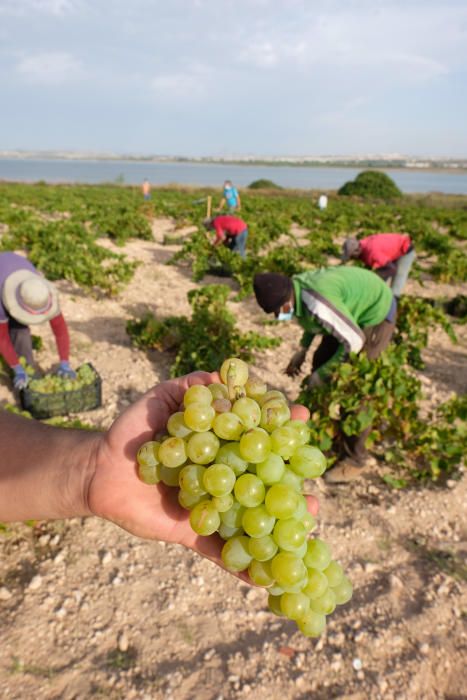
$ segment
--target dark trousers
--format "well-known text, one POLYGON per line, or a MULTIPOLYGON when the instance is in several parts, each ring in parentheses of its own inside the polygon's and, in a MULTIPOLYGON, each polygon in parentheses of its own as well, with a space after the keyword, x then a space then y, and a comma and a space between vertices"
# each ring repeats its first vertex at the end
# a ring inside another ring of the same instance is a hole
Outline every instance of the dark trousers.
MULTIPOLYGON (((369 359, 376 359, 386 348, 389 344, 395 329, 395 322, 390 322, 386 320, 375 326, 370 326, 362 330, 366 338, 363 350, 367 355, 369 359)), ((362 463, 367 455, 367 451, 365 445, 366 440, 371 431, 371 425, 358 435, 350 436, 343 435, 342 437, 344 452, 358 463, 362 463)), ((325 335, 313 356, 312 365, 312 370, 315 371, 329 360, 336 352, 340 344, 338 340, 332 335, 325 335)))
POLYGON ((10 317, 8 321, 8 328, 10 339, 17 355, 20 357, 24 357, 29 365, 33 365, 34 363, 32 343, 32 339, 29 327, 22 324, 10 317))

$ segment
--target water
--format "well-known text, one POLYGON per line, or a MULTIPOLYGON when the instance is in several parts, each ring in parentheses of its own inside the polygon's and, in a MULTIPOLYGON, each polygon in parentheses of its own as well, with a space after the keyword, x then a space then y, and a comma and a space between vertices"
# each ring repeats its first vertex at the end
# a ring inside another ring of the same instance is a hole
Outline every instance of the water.
MULTIPOLYGON (((184 163, 161 163, 117 160, 113 161, 92 160, 0 159, 0 180, 27 182, 45 181, 49 183, 65 182, 98 184, 119 181, 129 184, 140 184, 146 177, 154 186, 173 184, 214 187, 220 188, 225 179, 230 179, 238 187, 245 187, 255 180, 266 178, 285 188, 337 190, 346 182, 353 179, 364 168, 324 167, 305 167, 184 163)), ((430 172, 416 170, 388 169, 387 173, 404 193, 422 193, 437 192, 449 194, 467 194, 467 172, 458 173, 438 171, 430 172)))

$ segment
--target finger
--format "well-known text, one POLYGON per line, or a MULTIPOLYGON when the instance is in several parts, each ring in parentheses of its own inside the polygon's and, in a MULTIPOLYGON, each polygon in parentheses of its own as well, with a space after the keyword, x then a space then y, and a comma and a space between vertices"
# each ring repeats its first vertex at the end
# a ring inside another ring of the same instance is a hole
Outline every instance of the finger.
POLYGON ((318 516, 317 515, 319 511, 319 502, 317 498, 311 495, 306 495, 305 498, 306 498, 307 506, 308 511, 314 516, 318 516))
POLYGON ((310 411, 304 406, 300 404, 294 404, 290 407, 291 415, 291 420, 298 420, 306 422, 310 416, 310 411))

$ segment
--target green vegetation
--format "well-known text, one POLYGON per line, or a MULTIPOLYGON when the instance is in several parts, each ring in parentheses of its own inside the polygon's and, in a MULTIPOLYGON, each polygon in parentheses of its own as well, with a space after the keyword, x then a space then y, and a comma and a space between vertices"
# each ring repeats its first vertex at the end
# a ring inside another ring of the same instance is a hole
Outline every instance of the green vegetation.
POLYGON ((339 189, 338 194, 348 196, 356 196, 368 199, 378 199, 386 201, 401 197, 402 193, 391 178, 386 173, 370 170, 361 172, 353 181, 348 181, 339 189))
POLYGON ((272 181, 267 179, 259 179, 254 181, 248 185, 248 189, 252 190, 271 189, 278 190, 282 190, 283 188, 272 181))

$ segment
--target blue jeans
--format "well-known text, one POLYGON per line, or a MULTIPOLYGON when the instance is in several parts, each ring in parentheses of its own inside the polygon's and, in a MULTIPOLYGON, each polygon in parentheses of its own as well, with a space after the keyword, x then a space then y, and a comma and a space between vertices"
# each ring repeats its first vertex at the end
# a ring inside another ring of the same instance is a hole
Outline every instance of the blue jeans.
POLYGON ((413 262, 416 256, 415 250, 412 249, 396 261, 397 266, 395 275, 394 275, 391 286, 394 296, 398 297, 401 295, 405 285, 413 262))
POLYGON ((246 229, 239 234, 238 234, 231 239, 231 243, 227 245, 233 252, 237 252, 242 258, 246 258, 246 243, 248 236, 248 229, 246 229))

